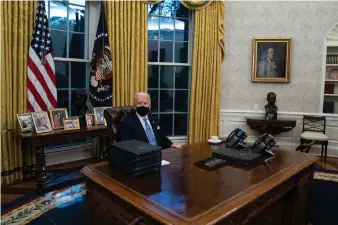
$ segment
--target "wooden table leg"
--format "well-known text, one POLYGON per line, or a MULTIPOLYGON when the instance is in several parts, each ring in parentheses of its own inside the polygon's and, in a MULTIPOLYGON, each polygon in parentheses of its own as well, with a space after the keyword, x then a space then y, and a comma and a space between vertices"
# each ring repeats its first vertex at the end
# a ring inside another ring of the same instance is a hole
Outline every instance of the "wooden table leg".
POLYGON ((36 150, 36 155, 37 171, 37 175, 36 173, 37 179, 37 193, 43 193, 44 189, 44 181, 47 177, 46 168, 45 158, 44 149, 43 145, 36 150))
POLYGON ((28 146, 26 142, 22 141, 21 144, 22 144, 21 147, 22 158, 23 174, 23 181, 27 180, 27 156, 26 154, 28 150, 28 146))

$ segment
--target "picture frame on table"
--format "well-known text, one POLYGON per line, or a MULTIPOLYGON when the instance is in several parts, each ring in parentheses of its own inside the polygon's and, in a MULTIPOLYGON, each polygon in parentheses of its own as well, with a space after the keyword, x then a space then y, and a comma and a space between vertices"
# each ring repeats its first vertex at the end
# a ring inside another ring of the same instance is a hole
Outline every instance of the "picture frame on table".
POLYGON ((290 83, 291 49, 291 38, 253 38, 252 55, 252 82, 275 83, 290 83))
POLYGON ((22 114, 17 114, 17 118, 22 132, 33 132, 34 130, 34 124, 31 113, 20 113, 22 114))
POLYGON ((94 113, 97 127, 98 126, 103 126, 101 125, 106 126, 107 124, 107 123, 104 117, 104 110, 110 107, 94 107, 94 113))
POLYGON ((51 132, 53 131, 49 117, 47 112, 32 112, 31 114, 34 125, 35 130, 37 134, 42 133, 51 132))
POLYGON ((86 114, 85 116, 86 120, 86 124, 88 129, 95 128, 97 126, 96 123, 95 114, 86 114))
POLYGON ((64 130, 79 130, 80 128, 80 123, 79 118, 72 117, 74 118, 68 118, 64 119, 64 130))
POLYGON ((67 119, 68 117, 68 112, 67 108, 56 108, 54 109, 50 109, 49 111, 51 123, 54 130, 59 129, 63 129, 64 127, 64 119, 67 119))

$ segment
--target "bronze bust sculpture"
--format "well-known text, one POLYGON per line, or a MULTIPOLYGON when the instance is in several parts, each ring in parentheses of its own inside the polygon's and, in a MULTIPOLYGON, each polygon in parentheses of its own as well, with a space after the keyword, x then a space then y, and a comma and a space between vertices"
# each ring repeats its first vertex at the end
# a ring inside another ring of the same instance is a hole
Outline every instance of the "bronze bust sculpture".
POLYGON ((276 94, 273 92, 269 92, 267 95, 267 99, 268 103, 269 104, 265 105, 265 119, 268 120, 277 120, 277 115, 278 107, 275 105, 276 101, 276 94))

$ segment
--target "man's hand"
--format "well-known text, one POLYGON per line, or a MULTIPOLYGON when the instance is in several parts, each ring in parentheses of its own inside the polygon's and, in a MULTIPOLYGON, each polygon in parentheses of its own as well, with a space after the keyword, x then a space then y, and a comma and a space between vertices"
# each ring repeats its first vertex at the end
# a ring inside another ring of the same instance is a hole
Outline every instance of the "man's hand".
POLYGON ((174 148, 181 148, 181 145, 176 144, 172 144, 171 147, 174 148))

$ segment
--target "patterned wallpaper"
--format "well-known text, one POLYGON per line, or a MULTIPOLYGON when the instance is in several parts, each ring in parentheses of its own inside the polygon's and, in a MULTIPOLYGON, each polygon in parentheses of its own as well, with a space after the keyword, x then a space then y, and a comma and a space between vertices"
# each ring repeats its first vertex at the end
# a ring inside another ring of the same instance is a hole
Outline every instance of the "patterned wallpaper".
POLYGON ((319 1, 315 2, 300 1, 296 2, 285 1, 281 2, 226 1, 225 26, 225 31, 226 55, 223 65, 221 91, 221 108, 224 109, 254 110, 254 104, 258 104, 258 110, 263 110, 266 103, 266 94, 273 90, 277 95, 277 104, 279 111, 302 112, 308 112, 315 113, 319 112, 323 56, 324 40, 328 32, 334 24, 338 22, 338 2, 319 1), (287 84, 259 83, 251 83, 252 49, 252 41, 253 37, 292 37, 292 42, 291 53, 292 57, 291 62, 291 82, 287 84))

